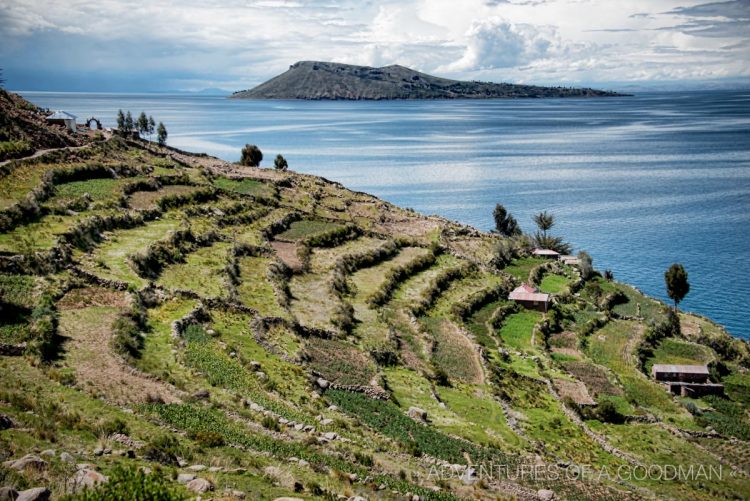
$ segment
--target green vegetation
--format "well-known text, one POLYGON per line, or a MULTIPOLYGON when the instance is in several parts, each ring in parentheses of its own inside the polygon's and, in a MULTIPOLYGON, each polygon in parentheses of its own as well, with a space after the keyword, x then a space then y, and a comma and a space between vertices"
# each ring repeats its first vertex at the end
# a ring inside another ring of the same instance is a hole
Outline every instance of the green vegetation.
POLYGON ((341 225, 325 221, 311 220, 294 221, 287 230, 275 236, 276 239, 286 241, 298 241, 325 233, 332 230, 338 229, 344 227, 341 225))
POLYGON ((256 197, 269 197, 273 196, 273 188, 266 183, 246 178, 241 179, 217 178, 213 180, 213 185, 220 189, 244 195, 248 195, 256 197))
MULTIPOLYGON (((750 495, 744 478, 699 482, 614 481, 598 478, 535 481, 522 477, 466 483, 460 478, 436 478, 425 473, 445 462, 458 465, 590 465, 615 471, 624 464, 704 464, 749 469, 747 407, 750 403, 750 349, 705 318, 673 311, 630 287, 599 276, 582 254, 582 284, 575 268, 529 256, 534 240, 517 233, 515 220, 500 205, 494 213, 498 230, 490 235, 439 218, 423 216, 313 176, 240 167, 209 157, 151 144, 132 135, 92 141, 78 134, 82 148, 60 150, 5 164, 0 175, 0 450, 2 462, 39 454, 48 465, 40 472, 0 467, 1 482, 18 490, 44 484, 56 499, 183 498, 194 495, 195 484, 213 487, 210 497, 335 499, 352 498, 488 499, 551 488, 560 499, 616 499, 636 497, 679 499, 736 499, 750 495), (675 397, 648 377, 652 363, 708 364, 712 380, 725 384, 726 396, 675 397), (558 297, 548 313, 527 310, 506 296, 520 282, 531 282, 558 297), (69 489, 79 463, 87 463, 110 480, 84 491, 69 489), (189 471, 200 479, 191 486, 176 481, 189 471)), ((154 120, 121 112, 122 127, 151 136, 154 120)), ((550 239, 552 218, 547 217, 537 237, 550 239)), ((34 138, 50 132, 38 130, 15 137, 34 138)), ((0 90, 0 107, 7 106, 8 94, 0 90)))

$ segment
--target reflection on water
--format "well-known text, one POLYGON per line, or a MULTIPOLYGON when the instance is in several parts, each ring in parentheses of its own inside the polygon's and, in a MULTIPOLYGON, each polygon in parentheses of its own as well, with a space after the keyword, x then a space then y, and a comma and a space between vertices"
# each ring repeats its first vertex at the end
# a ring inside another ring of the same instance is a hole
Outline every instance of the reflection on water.
POLYGON ((599 269, 611 268, 617 278, 636 285, 650 294, 663 298, 663 272, 673 261, 686 264, 692 287, 683 307, 705 314, 728 326, 732 333, 750 338, 747 298, 750 273, 750 94, 724 91, 696 93, 650 93, 631 98, 479 101, 373 102, 236 101, 218 97, 199 96, 26 93, 34 103, 85 117, 95 115, 112 126, 118 108, 149 112, 167 125, 171 145, 236 161, 245 142, 259 144, 269 165, 277 153, 283 153, 293 169, 320 175, 426 213, 436 213, 488 230, 493 205, 502 201, 530 232, 532 214, 546 208, 558 216, 556 232, 592 254, 599 269))

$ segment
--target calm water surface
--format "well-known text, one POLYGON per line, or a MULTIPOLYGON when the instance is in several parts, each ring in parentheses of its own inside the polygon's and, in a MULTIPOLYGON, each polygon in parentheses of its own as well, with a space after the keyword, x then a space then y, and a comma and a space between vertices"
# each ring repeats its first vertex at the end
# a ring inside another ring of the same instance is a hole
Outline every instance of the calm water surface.
POLYGON ((664 299, 663 271, 673 262, 683 262, 689 273, 692 290, 681 306, 723 323, 734 335, 749 338, 750 248, 750 92, 646 93, 629 98, 482 101, 356 102, 239 101, 207 96, 21 93, 38 105, 71 112, 82 118, 97 116, 107 125, 113 125, 117 109, 144 110, 167 125, 170 145, 194 151, 204 151, 228 160, 236 160, 244 143, 259 144, 269 166, 277 153, 283 153, 292 169, 340 181, 350 188, 369 192, 399 205, 441 215, 487 230, 491 227, 491 211, 497 201, 503 203, 529 232, 533 230, 531 215, 544 209, 555 213, 558 222, 553 232, 591 253, 598 269, 612 269, 617 279, 636 285, 651 295, 664 299))

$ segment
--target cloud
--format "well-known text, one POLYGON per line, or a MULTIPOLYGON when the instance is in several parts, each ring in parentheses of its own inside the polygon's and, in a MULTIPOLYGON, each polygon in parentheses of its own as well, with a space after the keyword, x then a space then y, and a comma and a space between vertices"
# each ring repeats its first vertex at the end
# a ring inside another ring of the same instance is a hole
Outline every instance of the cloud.
POLYGON ((498 17, 493 17, 474 22, 466 33, 467 42, 465 52, 460 59, 443 67, 446 72, 467 71, 514 67, 524 65, 538 59, 543 59, 559 45, 559 41, 556 30, 552 27, 546 26, 536 26, 524 23, 512 23, 498 17))
POLYGON ((733 0, 724 2, 714 2, 696 5, 688 7, 678 7, 666 13, 694 17, 722 17, 732 19, 739 19, 750 20, 750 3, 746 0, 733 0))
POLYGON ((296 60, 317 59, 378 66, 399 63, 422 71, 458 79, 476 79, 547 84, 583 84, 664 78, 748 78, 750 71, 748 20, 750 1, 646 0, 615 2, 604 0, 380 0, 99 0, 0 0, 0 57, 10 88, 46 88, 88 90, 143 90, 198 89, 202 87, 249 88, 281 72, 296 60))

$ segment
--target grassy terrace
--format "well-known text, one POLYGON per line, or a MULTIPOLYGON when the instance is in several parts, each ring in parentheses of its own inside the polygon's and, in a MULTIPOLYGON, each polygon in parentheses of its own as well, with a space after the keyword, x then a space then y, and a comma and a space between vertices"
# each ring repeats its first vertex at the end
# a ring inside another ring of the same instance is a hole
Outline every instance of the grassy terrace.
POLYGON ((111 204, 116 203, 122 194, 123 188, 128 184, 147 179, 146 177, 140 176, 135 177, 114 178, 101 178, 70 182, 58 185, 55 188, 54 195, 44 204, 51 207, 59 207, 87 195, 92 203, 105 204, 111 204))
MULTIPOLYGON (((0 356, 0 414, 11 418, 14 426, 0 430, 1 461, 54 449, 45 472, 16 472, 0 465, 2 484, 20 489, 40 485, 50 486, 54 500, 63 494, 77 468, 59 459, 63 450, 114 479, 114 465, 163 473, 166 482, 177 494, 197 495, 175 480, 190 469, 179 466, 178 457, 197 467, 197 476, 213 483, 212 498, 227 499, 226 487, 243 490, 246 499, 300 498, 305 499, 406 499, 409 492, 425 500, 492 499, 551 487, 557 499, 744 499, 750 495, 746 477, 688 482, 630 481, 618 484, 605 479, 538 481, 512 477, 501 484, 427 478, 434 458, 453 464, 553 465, 569 462, 616 469, 626 463, 585 433, 587 427, 644 464, 719 465, 715 454, 722 455, 725 474, 730 464, 749 469, 750 377, 747 373, 747 345, 731 340, 711 321, 683 313, 683 337, 662 340, 647 363, 724 363, 726 397, 674 398, 640 372, 635 354, 648 323, 663 318, 663 305, 622 284, 595 279, 562 306, 562 328, 545 340, 534 329, 545 317, 490 295, 510 275, 521 283, 543 259, 521 258, 496 275, 489 265, 499 236, 482 235, 437 217, 425 217, 312 176, 236 167, 215 159, 116 141, 59 155, 60 162, 25 166, 0 180, 0 197, 8 207, 38 185, 46 170, 90 166, 59 184, 47 204, 75 203, 78 214, 12 220, 19 227, 0 236, 4 264, 10 255, 53 248, 57 236, 96 214, 123 214, 127 207, 100 208, 119 199, 123 184, 144 179, 155 187, 159 176, 188 177, 192 184, 135 193, 129 209, 157 206, 161 197, 215 189, 217 198, 186 197, 183 204, 135 227, 108 231, 88 249, 76 248, 60 272, 45 274, 17 258, 0 275, 0 343, 29 343, 23 356, 0 356), (210 246, 161 247, 173 231, 189 228, 195 235, 221 234, 210 246), (605 326, 583 337, 585 323, 605 316, 604 299, 619 290, 628 300, 613 307, 630 321, 613 316, 605 326), (577 397, 583 384, 599 406, 581 412, 582 426, 554 393, 577 397), (144 444, 128 455, 94 453, 95 448, 130 449, 110 436, 116 431, 144 444), (662 423, 623 424, 602 405, 609 400, 622 415, 655 415, 662 423), (695 438, 668 433, 667 423, 689 430, 716 429, 724 438, 695 438), (95 285, 66 267, 79 266, 101 278, 125 282, 129 287, 95 285), (402 242, 439 243, 444 252, 436 257, 426 247, 395 245, 402 242), (367 385, 366 393, 326 387, 319 377, 337 385, 367 385), (161 288, 151 295, 133 262, 161 288), (254 256, 233 256, 235 246, 244 242, 263 249, 241 249, 254 256), (85 177, 107 175, 95 165, 112 166, 119 179, 85 177), (427 420, 409 415, 411 406, 426 410, 427 420), (294 212, 299 220, 282 229, 279 223, 294 212), (227 180, 221 171, 251 176, 227 180), (77 203, 86 192, 94 204, 77 203), (149 258, 131 258, 150 249, 149 258)), ((540 288, 555 295, 567 290, 574 274, 544 275, 540 288)))
POLYGON ((95 215, 104 216, 114 214, 114 210, 101 210, 78 213, 71 215, 49 215, 33 222, 18 226, 10 232, 0 234, 0 252, 13 253, 23 253, 31 251, 42 251, 49 250, 55 246, 59 236, 69 231, 82 221, 95 215))
POLYGON ((406 280, 396 291, 391 302, 395 307, 404 308, 412 304, 423 296, 424 291, 428 288, 435 277, 445 270, 459 265, 460 260, 454 256, 449 254, 441 254, 437 259, 433 266, 426 270, 406 280))
POLYGON ((694 428, 695 426, 689 413, 677 404, 661 386, 649 380, 636 368, 634 352, 636 342, 641 336, 643 327, 639 324, 628 321, 615 321, 609 323, 602 329, 596 332, 591 336, 588 354, 593 361, 610 369, 616 375, 624 390, 626 400, 660 418, 687 428, 694 428))
POLYGON ((439 398, 446 405, 440 406, 438 400, 434 397, 428 380, 413 371, 393 368, 385 370, 384 374, 400 408, 405 412, 412 406, 419 407, 427 412, 432 425, 446 433, 464 438, 473 442, 509 450, 523 445, 523 441, 508 427, 499 405, 494 401, 486 386, 458 385, 452 388, 442 387, 436 388, 439 398))
POLYGON ((225 242, 217 242, 210 246, 202 247, 187 255, 184 262, 171 265, 164 269, 157 283, 165 288, 175 290, 190 290, 196 292, 202 297, 225 297, 227 292, 227 278, 224 271, 232 244, 225 242))
POLYGON ((342 227, 342 225, 325 221, 311 220, 294 221, 287 230, 275 236, 276 240, 287 241, 298 241, 310 237, 338 228, 342 227))
POLYGON ((488 273, 478 273, 452 282, 448 288, 440 295, 428 314, 435 317, 442 316, 451 316, 451 309, 454 304, 462 304, 475 293, 492 288, 502 282, 502 277, 488 273))
POLYGON ((240 301, 245 305, 255 309, 263 316, 284 317, 288 316, 287 312, 281 306, 277 300, 273 286, 269 280, 269 267, 273 261, 270 257, 243 257, 239 259, 240 275, 240 285, 237 287, 240 301))
POLYGON ((248 179, 242 179, 238 180, 223 178, 218 178, 213 181, 213 185, 218 188, 238 194, 266 198, 274 197, 275 191, 271 185, 256 180, 248 179))
POLYGON ((367 303, 372 294, 382 286, 389 271, 403 266, 427 254, 429 250, 418 247, 405 247, 393 258, 371 267, 360 270, 351 275, 350 280, 354 294, 351 298, 351 303, 354 308, 355 316, 358 322, 355 328, 354 333, 360 340, 365 349, 375 348, 383 346, 386 342, 389 326, 381 318, 377 310, 367 303))
POLYGON ((81 260, 82 266, 89 271, 103 278, 126 282, 139 288, 145 286, 147 281, 136 274, 129 262, 129 256, 145 251, 149 245, 168 236, 169 232, 174 231, 180 228, 181 222, 177 213, 170 213, 156 220, 151 221, 144 225, 128 229, 105 233, 105 241, 101 244, 90 254, 83 256, 81 260))
POLYGON ((131 208, 139 210, 150 209, 158 208, 158 200, 171 196, 187 195, 196 192, 201 187, 182 185, 167 185, 155 191, 138 191, 131 194, 128 199, 128 204, 131 208))
MULTIPOLYGON (((536 343, 532 343, 532 336, 534 327, 542 318, 542 313, 533 311, 521 311, 521 312, 510 315, 505 319, 499 332, 499 335, 504 345, 511 349, 523 352, 534 352, 538 350, 536 343)), ((534 340, 538 342, 541 340, 534 340)))
POLYGON ((527 258, 515 259, 507 266, 503 270, 504 272, 509 274, 515 278, 520 282, 528 282, 528 279, 531 269, 538 265, 545 263, 546 261, 544 258, 528 257, 527 258))
POLYGON ((571 281, 568 277, 552 274, 546 274, 543 278, 539 288, 542 292, 550 294, 559 294, 565 291, 571 283, 571 281))

